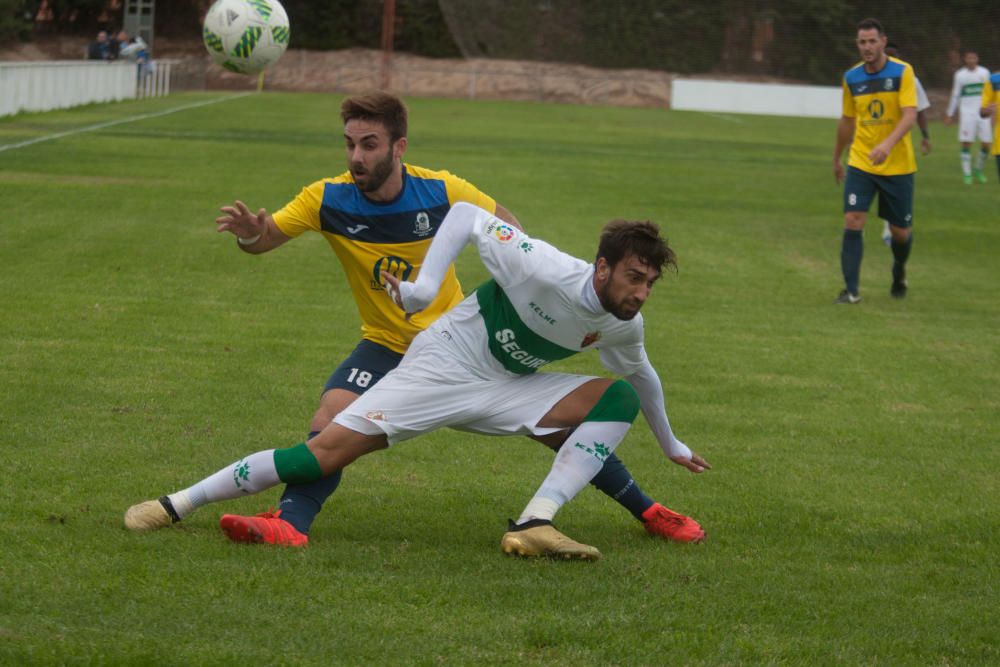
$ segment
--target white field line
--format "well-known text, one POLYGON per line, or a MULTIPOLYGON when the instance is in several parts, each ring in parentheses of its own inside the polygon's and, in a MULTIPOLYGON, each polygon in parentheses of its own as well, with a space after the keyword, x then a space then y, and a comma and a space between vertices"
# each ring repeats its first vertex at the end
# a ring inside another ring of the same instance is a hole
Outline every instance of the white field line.
POLYGON ((723 114, 711 112, 699 112, 705 115, 725 121, 738 124, 743 124, 746 122, 741 119, 737 117, 732 116, 723 114))
POLYGON ((92 125, 63 132, 48 135, 12 144, 0 145, 0 152, 21 148, 43 142, 114 126, 167 115, 194 108, 205 106, 254 94, 256 94, 252 92, 238 94, 221 97, 185 105, 158 112, 138 115, 92 125))

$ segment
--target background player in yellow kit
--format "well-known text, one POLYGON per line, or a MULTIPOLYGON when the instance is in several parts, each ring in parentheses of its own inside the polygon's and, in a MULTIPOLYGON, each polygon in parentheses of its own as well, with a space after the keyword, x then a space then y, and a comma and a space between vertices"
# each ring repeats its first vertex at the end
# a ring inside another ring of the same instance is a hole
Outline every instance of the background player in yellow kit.
POLYGON ((993 132, 992 153, 996 158, 998 173, 998 177, 1000 177, 1000 133, 998 133, 998 106, 1000 106, 1000 72, 994 72, 984 85, 980 111, 982 117, 991 119, 993 132))
POLYGON ((917 169, 909 132, 915 121, 917 103, 913 69, 909 64, 884 54, 887 40, 883 27, 877 20, 868 18, 858 25, 856 41, 862 61, 846 72, 843 79, 843 112, 838 125, 833 161, 836 183, 844 182, 843 205, 845 224, 841 255, 841 263, 845 286, 835 303, 856 304, 862 300, 859 291, 860 269, 863 253, 863 230, 871 203, 877 192, 879 199, 878 215, 889 222, 893 257, 891 296, 902 299, 907 293, 906 266, 912 243, 914 173, 917 169), (843 152, 850 145, 846 177, 842 160, 843 152))

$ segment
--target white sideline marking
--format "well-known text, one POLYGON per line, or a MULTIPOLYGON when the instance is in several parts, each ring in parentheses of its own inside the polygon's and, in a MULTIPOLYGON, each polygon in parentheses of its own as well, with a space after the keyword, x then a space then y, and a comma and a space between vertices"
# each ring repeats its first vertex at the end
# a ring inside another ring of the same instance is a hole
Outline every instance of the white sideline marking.
POLYGON ((740 124, 744 124, 746 122, 741 119, 737 117, 716 113, 709 112, 700 112, 704 115, 710 116, 714 118, 720 119, 728 122, 740 124))
POLYGON ((134 116, 96 124, 72 130, 44 136, 12 144, 0 145, 0 152, 24 147, 43 142, 114 126, 167 115, 177 112, 239 98, 254 94, 253 92, 246 92, 180 106, 162 111, 134 116))

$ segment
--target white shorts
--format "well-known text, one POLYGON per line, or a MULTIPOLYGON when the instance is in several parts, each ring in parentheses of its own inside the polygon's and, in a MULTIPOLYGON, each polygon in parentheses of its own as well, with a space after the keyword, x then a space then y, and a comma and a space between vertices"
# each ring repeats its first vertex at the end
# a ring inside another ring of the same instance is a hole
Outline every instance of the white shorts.
POLYGON ((992 143, 992 135, 991 118, 980 118, 978 113, 960 113, 959 124, 959 132, 958 137, 960 142, 965 143, 969 143, 978 140, 983 143, 992 143))
POLYGON ((595 377, 558 373, 542 373, 486 379, 471 372, 445 350, 432 335, 425 334, 417 337, 401 364, 334 418, 335 422, 347 428, 368 435, 386 434, 390 445, 444 427, 490 435, 545 435, 562 429, 536 425, 564 397, 595 377))

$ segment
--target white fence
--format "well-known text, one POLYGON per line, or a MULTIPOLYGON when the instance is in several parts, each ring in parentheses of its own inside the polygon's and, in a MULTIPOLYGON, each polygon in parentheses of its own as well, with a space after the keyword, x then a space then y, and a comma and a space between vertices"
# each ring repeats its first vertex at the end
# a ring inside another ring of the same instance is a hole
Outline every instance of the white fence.
POLYGON ((161 96, 169 93, 172 61, 155 61, 146 66, 128 62, 72 61, 49 61, 45 62, 0 62, 0 117, 24 111, 44 111, 71 107, 90 103, 116 101, 141 97, 161 96))
POLYGON ((736 113, 827 118, 840 118, 842 111, 842 92, 840 87, 775 84, 743 83, 686 79, 675 79, 672 83, 671 105, 672 109, 736 113))

